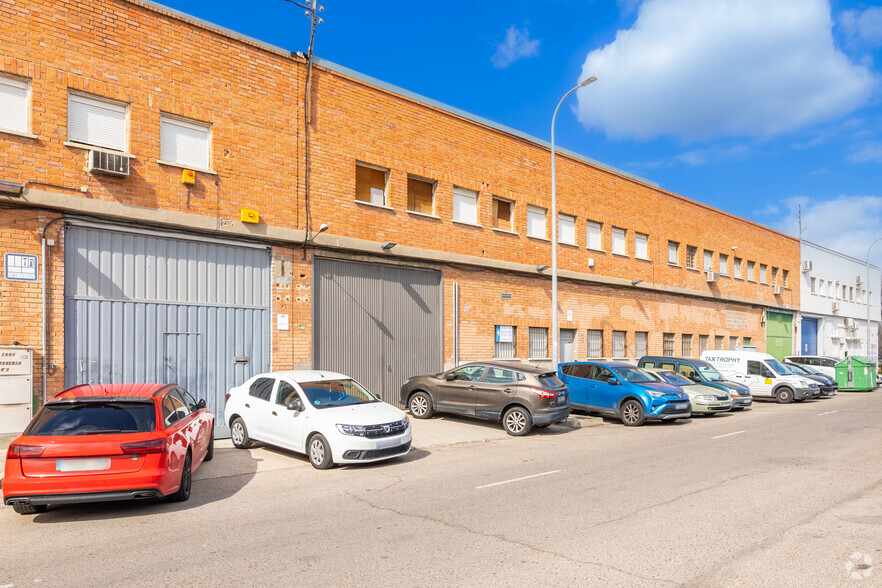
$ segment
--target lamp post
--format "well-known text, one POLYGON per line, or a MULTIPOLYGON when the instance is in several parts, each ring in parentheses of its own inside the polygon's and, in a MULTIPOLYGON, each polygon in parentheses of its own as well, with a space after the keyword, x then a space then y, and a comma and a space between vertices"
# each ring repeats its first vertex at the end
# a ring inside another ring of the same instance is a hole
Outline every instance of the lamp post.
POLYGON ((558 307, 557 268, 557 215, 556 192, 555 163, 555 153, 554 132, 556 116, 560 107, 568 96, 577 90, 597 80, 596 76, 592 76, 584 80, 565 94, 561 99, 554 112, 551 125, 551 189, 552 193, 551 206, 552 214, 551 218, 552 230, 552 301, 551 305, 552 323, 552 368, 556 372, 558 368, 559 358, 559 334, 557 305, 558 307))
POLYGON ((867 267, 867 277, 866 281, 867 295, 867 325, 866 329, 867 335, 866 341, 867 349, 867 359, 870 360, 870 309, 871 305, 870 292, 870 265, 869 261, 870 257, 870 251, 874 245, 882 240, 882 237, 872 242, 868 248, 866 265, 867 267))

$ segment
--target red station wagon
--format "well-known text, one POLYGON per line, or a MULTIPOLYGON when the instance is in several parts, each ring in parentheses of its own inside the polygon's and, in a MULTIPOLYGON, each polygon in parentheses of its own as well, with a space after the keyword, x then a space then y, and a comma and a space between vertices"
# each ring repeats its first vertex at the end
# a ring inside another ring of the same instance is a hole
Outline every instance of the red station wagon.
POLYGON ((204 399, 197 402, 182 388, 173 384, 110 384, 106 385, 81 385, 60 393, 42 407, 22 434, 8 448, 2 485, 4 504, 10 505, 20 514, 42 513, 48 505, 124 500, 163 498, 173 501, 184 501, 189 498, 193 471, 203 462, 212 459, 214 416, 206 409, 204 399))

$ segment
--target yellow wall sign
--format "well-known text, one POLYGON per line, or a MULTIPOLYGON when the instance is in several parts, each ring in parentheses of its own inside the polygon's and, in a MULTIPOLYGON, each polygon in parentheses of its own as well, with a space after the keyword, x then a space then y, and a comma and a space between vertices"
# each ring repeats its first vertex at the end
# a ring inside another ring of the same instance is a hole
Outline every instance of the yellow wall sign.
POLYGON ((240 209, 240 218, 241 222, 246 223, 259 223, 259 215, 258 211, 254 210, 246 209, 240 209))
POLYGON ((181 180, 183 184, 194 184, 196 177, 195 171, 193 170, 184 169, 182 172, 182 178, 181 180))

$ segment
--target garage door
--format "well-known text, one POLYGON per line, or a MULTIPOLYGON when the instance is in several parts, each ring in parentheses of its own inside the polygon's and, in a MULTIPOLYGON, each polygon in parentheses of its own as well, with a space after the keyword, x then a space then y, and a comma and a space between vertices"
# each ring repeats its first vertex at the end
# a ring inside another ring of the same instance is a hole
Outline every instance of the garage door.
POLYGON ((781 361, 785 357, 793 354, 792 343, 792 324, 793 316, 790 314, 767 311, 766 316, 766 338, 767 352, 781 361))
POLYGON ((415 374, 441 372, 443 362, 442 307, 441 272, 378 264, 314 258, 314 307, 313 311, 314 363, 315 368, 342 372, 354 378, 392 404, 399 404, 399 388, 406 378, 415 374))
MULTIPOLYGON (((222 416, 225 392, 254 374, 270 369, 270 253, 268 249, 71 225, 66 231, 65 254, 65 385, 131 382, 178 382, 198 399, 205 399, 211 412, 222 416)), ((216 429, 216 437, 229 436, 229 431, 219 420, 216 429)))

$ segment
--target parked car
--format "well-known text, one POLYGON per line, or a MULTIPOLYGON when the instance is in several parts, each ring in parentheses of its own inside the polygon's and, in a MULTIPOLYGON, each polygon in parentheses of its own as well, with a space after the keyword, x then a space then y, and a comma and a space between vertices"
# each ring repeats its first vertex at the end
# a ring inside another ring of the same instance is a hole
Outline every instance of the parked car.
POLYGON ((807 378, 793 374, 779 361, 769 354, 755 351, 737 350, 707 350, 701 353, 701 359, 713 365, 723 376, 748 386, 753 397, 774 398, 779 403, 788 403, 820 396, 820 386, 807 378))
POLYGON ((660 368, 674 371, 698 384, 702 384, 727 393, 732 398, 733 404, 732 410, 742 410, 750 407, 753 401, 749 388, 745 385, 725 379, 720 372, 707 362, 697 359, 679 357, 659 356, 645 356, 639 359, 638 366, 643 369, 650 368, 660 368))
POLYGON ((563 363, 559 368, 560 379, 569 387, 571 406, 576 409, 618 417, 626 426, 640 426, 647 420, 671 420, 691 417, 689 396, 680 387, 661 382, 648 373, 630 364, 619 362, 593 361, 563 363))
POLYGON ((835 370, 835 366, 842 360, 827 356, 807 355, 801 355, 799 356, 788 356, 783 359, 784 363, 791 363, 801 365, 808 366, 834 379, 835 380, 836 375, 835 370))
POLYGON ((656 368, 645 368, 645 370, 656 375, 664 382, 681 387, 689 397, 692 414, 712 415, 717 413, 730 411, 733 405, 732 398, 728 393, 712 387, 697 383, 673 371, 656 368))
POLYGON ((382 401, 350 377, 339 373, 324 371, 301 370, 265 373, 254 376, 239 386, 232 388, 226 396, 224 422, 228 424, 234 446, 243 449, 258 441, 307 455, 315 469, 327 469, 336 464, 375 462, 405 455, 411 450, 412 433, 408 419, 403 411, 382 401))
POLYGON ((33 514, 45 511, 48 505, 73 504, 92 502, 162 498, 172 501, 187 501, 191 491, 192 474, 202 462, 212 460, 214 417, 206 408, 204 400, 197 401, 181 387, 173 384, 107 384, 77 386, 59 393, 40 408, 24 432, 8 448, 2 487, 4 503, 20 514, 33 514))
POLYGON ((827 397, 835 395, 838 390, 838 385, 834 378, 819 372, 807 365, 803 365, 785 362, 784 365, 794 373, 810 379, 816 382, 820 388, 821 396, 827 397))
POLYGON ((555 372, 526 364, 498 362, 474 362, 437 374, 410 377, 402 386, 400 392, 401 401, 415 418, 429 418, 436 412, 445 412, 501 422, 506 432, 514 436, 527 435, 534 426, 543 427, 566 420, 570 411, 567 388, 558 378, 555 372))

